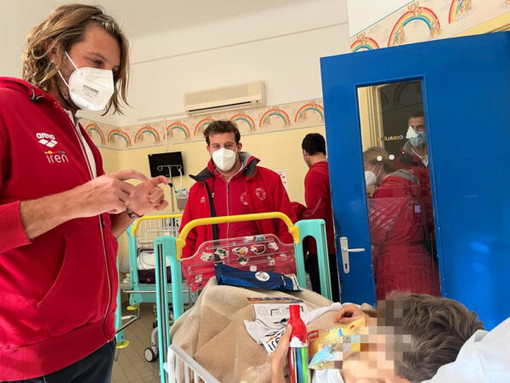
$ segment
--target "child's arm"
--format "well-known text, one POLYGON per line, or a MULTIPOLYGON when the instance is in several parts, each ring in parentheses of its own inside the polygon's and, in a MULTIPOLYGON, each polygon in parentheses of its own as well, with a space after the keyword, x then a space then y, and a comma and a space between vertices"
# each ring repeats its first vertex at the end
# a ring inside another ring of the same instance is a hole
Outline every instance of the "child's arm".
POLYGON ((271 383, 285 383, 284 370, 287 360, 287 354, 289 346, 291 333, 292 333, 292 325, 287 325, 284 333, 278 341, 278 345, 272 356, 271 363, 271 369, 272 373, 271 378, 271 383))

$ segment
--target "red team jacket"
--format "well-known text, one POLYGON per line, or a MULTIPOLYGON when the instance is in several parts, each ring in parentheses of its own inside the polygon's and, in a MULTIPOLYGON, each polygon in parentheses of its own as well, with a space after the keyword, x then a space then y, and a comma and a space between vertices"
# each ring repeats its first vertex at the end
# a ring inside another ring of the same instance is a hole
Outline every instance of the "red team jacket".
POLYGON ((430 294, 436 296, 440 295, 437 264, 425 246, 425 221, 420 182, 413 171, 400 169, 387 176, 376 190, 369 202, 369 215, 377 299, 385 299, 386 294, 394 290, 430 294))
MULTIPOLYGON (((197 182, 191 187, 188 199, 181 223, 181 229, 190 221, 198 218, 211 217, 211 209, 206 184, 214 195, 214 204, 217 216, 278 211, 288 215, 292 222, 296 221, 287 193, 278 174, 271 170, 257 165, 260 160, 242 151, 240 155, 244 168, 228 182, 216 170, 211 159, 206 168, 194 178, 197 182)), ((282 242, 292 243, 292 238, 285 223, 279 219, 272 219, 236 224, 227 224, 219 225, 219 238, 226 238, 271 233, 277 235, 282 242)), ((186 239, 186 244, 182 252, 184 276, 188 277, 186 269, 189 264, 185 259, 191 257, 202 242, 214 239, 211 225, 197 227, 191 230, 186 239)))
MULTIPOLYGON (((72 219, 30 241, 25 234, 20 215, 20 201, 34 199, 68 190, 91 180, 91 173, 74 125, 65 111, 53 97, 25 81, 9 78, 0 78, 0 380, 19 380, 45 375, 61 369, 75 362, 99 348, 114 337, 114 316, 118 283, 116 264, 117 242, 110 229, 110 218, 108 214, 88 218, 72 219)), ((104 173, 99 152, 82 128, 83 134, 94 155, 98 176, 104 173)))
MULTIPOLYGON (((324 219, 326 225, 327 245, 329 254, 336 254, 335 248, 334 231, 332 208, 329 175, 329 167, 327 161, 319 161, 312 165, 306 175, 304 183, 306 208, 300 215, 299 219, 324 219)), ((317 254, 317 250, 315 241, 308 241, 308 251, 313 254, 317 254)))

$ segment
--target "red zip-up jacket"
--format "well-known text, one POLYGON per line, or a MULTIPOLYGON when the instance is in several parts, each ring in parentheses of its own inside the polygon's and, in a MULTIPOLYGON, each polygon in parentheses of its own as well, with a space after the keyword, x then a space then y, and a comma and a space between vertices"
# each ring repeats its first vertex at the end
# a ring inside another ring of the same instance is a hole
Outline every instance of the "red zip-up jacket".
MULTIPOLYGON (((302 215, 301 219, 324 219, 326 225, 327 245, 329 254, 335 254, 335 243, 331 195, 329 177, 329 167, 327 161, 319 161, 311 166, 305 177, 304 185, 305 191, 305 200, 307 208, 302 215)), ((317 249, 314 241, 310 241, 308 250, 313 254, 317 254, 317 249)))
POLYGON ((426 248, 424 243, 425 235, 423 215, 424 213, 420 182, 413 170, 399 169, 386 177, 369 200, 369 219, 377 300, 383 300, 390 291, 396 290, 440 296, 440 290, 437 264, 426 248))
MULTIPOLYGON (((116 265, 117 242, 110 229, 110 218, 108 214, 87 218, 73 219, 31 240, 26 236, 20 216, 20 201, 35 199, 71 189, 92 179, 88 161, 75 127, 66 112, 53 97, 27 82, 11 78, 0 78, 0 380, 19 380, 42 376, 59 370, 79 360, 99 348, 114 337, 114 317, 118 284, 116 265)), ((99 152, 82 128, 81 130, 94 155, 98 176, 104 173, 99 152)))
MULTIPOLYGON (((304 180, 305 200, 306 206, 297 202, 293 202, 294 209, 299 219, 322 219, 325 221, 328 251, 329 254, 335 254, 335 234, 334 230, 329 175, 329 167, 327 161, 318 161, 309 168, 304 180)), ((305 241, 307 250, 313 254, 317 254, 317 247, 315 241, 305 241)))
MULTIPOLYGON (((243 207, 229 208, 224 204, 238 205, 244 203, 247 209, 246 213, 283 212, 295 223, 296 218, 290 201, 280 177, 276 172, 257 165, 260 160, 242 151, 240 155, 244 163, 242 170, 245 182, 241 183, 232 183, 235 187, 229 188, 229 184, 220 179, 221 175, 217 173, 211 159, 207 167, 196 176, 191 177, 197 181, 191 188, 186 206, 181 222, 181 230, 190 220, 207 217, 211 217, 211 209, 205 182, 214 195, 214 204, 217 211, 221 212, 234 210, 234 215, 243 207), (222 187, 217 187, 220 182, 222 187)), ((254 226, 259 230, 255 233, 251 232, 243 232, 242 227, 235 230, 237 236, 242 236, 260 234, 275 234, 283 243, 292 243, 293 239, 283 221, 279 219, 257 220, 254 226)), ((213 239, 212 225, 194 227, 186 237, 186 244, 182 252, 184 275, 188 277, 186 269, 189 264, 185 259, 191 257, 201 243, 213 239)), ((226 227, 220 228, 220 238, 225 238, 228 231, 226 227)))
POLYGON ((397 157, 394 162, 394 170, 404 169, 411 170, 418 179, 420 184, 420 197, 423 204, 424 211, 423 213, 425 222, 426 236, 425 241, 434 243, 429 246, 435 254, 435 233, 433 209, 429 168, 425 166, 419 156, 412 150, 412 144, 407 140, 401 149, 401 153, 397 157))

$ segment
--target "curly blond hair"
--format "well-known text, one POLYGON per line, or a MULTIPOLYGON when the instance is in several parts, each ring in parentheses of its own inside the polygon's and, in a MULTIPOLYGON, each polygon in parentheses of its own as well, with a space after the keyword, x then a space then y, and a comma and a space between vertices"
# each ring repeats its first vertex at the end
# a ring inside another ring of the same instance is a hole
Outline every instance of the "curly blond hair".
POLYGON ((119 69, 114 73, 115 91, 107 106, 105 114, 113 107, 114 112, 122 113, 121 108, 122 103, 127 105, 127 89, 129 77, 129 45, 127 40, 116 21, 99 7, 81 4, 59 5, 43 22, 29 31, 22 61, 22 78, 48 92, 51 81, 57 74, 65 59, 65 52, 69 51, 72 45, 83 40, 83 36, 86 29, 91 23, 97 24, 118 41, 121 53, 119 69), (56 45, 64 49, 57 49, 52 62, 48 54, 56 45))
POLYGON ((382 163, 385 173, 389 174, 393 172, 393 160, 394 156, 390 157, 390 155, 385 149, 378 147, 371 147, 363 152, 363 161, 371 165, 376 165, 382 163))

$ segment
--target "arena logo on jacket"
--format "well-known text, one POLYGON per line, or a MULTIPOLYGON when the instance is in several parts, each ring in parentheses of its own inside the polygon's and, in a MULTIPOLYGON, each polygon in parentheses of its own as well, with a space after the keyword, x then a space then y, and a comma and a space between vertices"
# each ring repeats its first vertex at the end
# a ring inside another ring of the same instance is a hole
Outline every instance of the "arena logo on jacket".
POLYGON ((36 133, 36 137, 39 143, 49 150, 43 151, 47 159, 50 164, 61 163, 69 163, 69 160, 67 156, 65 151, 61 150, 57 151, 52 150, 58 143, 58 142, 53 134, 43 133, 36 133))

